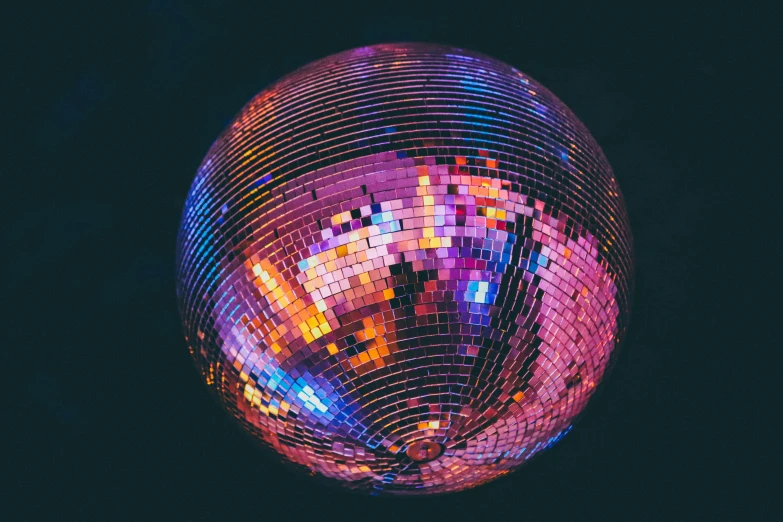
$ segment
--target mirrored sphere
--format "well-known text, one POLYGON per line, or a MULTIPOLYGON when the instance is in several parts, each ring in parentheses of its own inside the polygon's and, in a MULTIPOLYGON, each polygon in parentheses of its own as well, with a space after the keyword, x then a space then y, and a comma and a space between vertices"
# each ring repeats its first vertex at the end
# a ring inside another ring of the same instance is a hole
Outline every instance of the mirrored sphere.
POLYGON ((185 204, 178 245, 178 298, 188 346, 206 384, 241 425, 287 461, 347 486, 374 494, 440 493, 473 487, 510 472, 567 434, 613 362, 628 321, 632 276, 631 236, 622 197, 607 159, 584 125, 549 91, 517 69, 474 51, 426 44, 386 44, 350 50, 316 61, 279 80, 255 96, 217 139, 198 170, 185 204))

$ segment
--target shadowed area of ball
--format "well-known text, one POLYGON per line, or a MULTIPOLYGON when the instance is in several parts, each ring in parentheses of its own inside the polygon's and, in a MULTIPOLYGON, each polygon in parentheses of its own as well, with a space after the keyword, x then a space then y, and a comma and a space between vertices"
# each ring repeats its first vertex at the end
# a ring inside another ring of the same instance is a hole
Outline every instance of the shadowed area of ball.
POLYGON ((257 94, 215 142, 198 171, 187 200, 178 245, 178 297, 188 345, 204 379, 226 408, 244 427, 289 461, 350 487, 374 493, 441 493, 473 487, 509 472, 563 437, 606 373, 627 326, 632 276, 631 236, 622 198, 606 157, 580 121, 549 91, 512 67, 472 51, 426 44, 388 44, 350 50, 307 65, 257 94))

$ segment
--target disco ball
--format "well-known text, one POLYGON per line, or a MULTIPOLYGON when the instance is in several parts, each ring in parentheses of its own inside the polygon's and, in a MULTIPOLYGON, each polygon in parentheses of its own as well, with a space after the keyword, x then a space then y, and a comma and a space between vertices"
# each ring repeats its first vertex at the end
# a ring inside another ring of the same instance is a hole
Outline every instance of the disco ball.
POLYGON ((252 99, 212 146, 198 171, 187 198, 178 241, 178 298, 188 346, 207 385, 242 426, 290 462, 347 486, 375 494, 441 493, 469 488, 504 475, 558 441, 568 431, 606 373, 627 325, 632 277, 631 237, 622 196, 604 154, 581 122, 550 92, 517 69, 481 54, 451 47, 421 44, 389 44, 354 49, 316 61, 279 80, 252 99))

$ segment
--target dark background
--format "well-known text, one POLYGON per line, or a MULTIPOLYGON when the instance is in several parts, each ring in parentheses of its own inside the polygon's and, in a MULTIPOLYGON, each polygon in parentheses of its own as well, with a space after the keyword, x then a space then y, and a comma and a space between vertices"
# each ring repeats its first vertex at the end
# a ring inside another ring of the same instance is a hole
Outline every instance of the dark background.
POLYGON ((725 9, 705 3, 703 7, 546 5, 534 8, 499 6, 483 1, 439 7, 380 2, 362 8, 323 4, 313 10, 294 3, 147 0, 125 4, 112 1, 19 5, 3 17, 5 96, 2 175, 9 201, 2 206, 3 298, 10 321, 3 328, 3 400, 7 408, 0 518, 70 520, 569 520, 759 520, 775 518, 772 499, 754 481, 760 463, 749 459, 746 448, 760 445, 763 436, 747 428, 747 409, 764 407, 753 399, 756 378, 738 364, 748 349, 740 328, 751 301, 728 303, 724 296, 740 291, 754 265, 739 247, 752 231, 738 224, 752 202, 741 189, 754 174, 740 148, 760 133, 751 75, 770 64, 749 43, 767 38, 746 9, 725 9), (369 498, 330 488, 291 472, 241 432, 208 395, 188 355, 177 312, 174 288, 175 238, 187 190, 211 142, 251 96, 278 77, 314 59, 359 45, 405 40, 447 43, 480 51, 510 63, 546 85, 581 117, 606 152, 624 192, 635 238, 637 280, 631 327, 617 366, 579 424, 561 443, 511 476, 457 495, 409 499, 369 498), (745 142, 735 140, 727 129, 745 129, 745 142))

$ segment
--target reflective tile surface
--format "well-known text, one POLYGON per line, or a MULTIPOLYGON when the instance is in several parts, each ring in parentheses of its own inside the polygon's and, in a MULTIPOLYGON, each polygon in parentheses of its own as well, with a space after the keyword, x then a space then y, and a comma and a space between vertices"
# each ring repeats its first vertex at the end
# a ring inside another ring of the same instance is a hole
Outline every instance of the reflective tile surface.
POLYGON ((353 49, 310 64, 275 83, 251 100, 209 150, 188 195, 179 238, 178 297, 189 347, 206 383, 240 424, 288 460, 348 486, 375 494, 445 492, 472 487, 508 473, 564 436, 605 375, 627 326, 632 276, 631 237, 622 197, 605 156, 580 121, 550 92, 517 69, 480 54, 455 48, 420 44, 393 44, 353 49))

